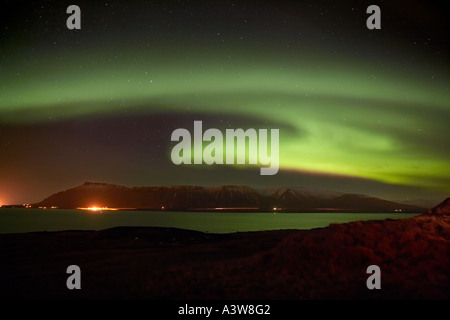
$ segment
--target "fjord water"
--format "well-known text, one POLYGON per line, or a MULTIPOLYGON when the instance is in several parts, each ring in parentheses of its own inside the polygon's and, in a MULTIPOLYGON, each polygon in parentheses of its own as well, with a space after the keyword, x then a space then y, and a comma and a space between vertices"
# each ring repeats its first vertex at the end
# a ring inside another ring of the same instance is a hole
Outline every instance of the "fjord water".
POLYGON ((225 233, 285 229, 309 229, 327 226, 332 223, 343 223, 361 220, 375 220, 408 218, 418 214, 390 213, 288 213, 274 212, 262 213, 216 212, 170 212, 162 211, 158 212, 144 211, 106 211, 102 213, 78 210, 45 209, 0 209, 0 233, 17 233, 43 231, 82 230, 98 230, 121 226, 141 226, 172 227, 214 233, 225 233))

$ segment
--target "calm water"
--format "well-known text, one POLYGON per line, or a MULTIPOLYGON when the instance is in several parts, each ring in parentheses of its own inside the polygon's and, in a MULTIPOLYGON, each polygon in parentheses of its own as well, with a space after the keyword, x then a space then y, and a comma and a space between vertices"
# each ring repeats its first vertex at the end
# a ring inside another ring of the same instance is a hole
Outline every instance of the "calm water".
POLYGON ((0 233, 12 233, 42 231, 77 230, 96 230, 120 226, 150 226, 173 227, 216 233, 224 233, 242 231, 252 231, 282 229, 308 229, 327 226, 332 223, 344 223, 352 221, 363 220, 397 219, 415 216, 417 214, 369 213, 244 213, 190 212, 160 212, 138 211, 111 211, 101 214, 77 210, 39 209, 0 209, 0 233))

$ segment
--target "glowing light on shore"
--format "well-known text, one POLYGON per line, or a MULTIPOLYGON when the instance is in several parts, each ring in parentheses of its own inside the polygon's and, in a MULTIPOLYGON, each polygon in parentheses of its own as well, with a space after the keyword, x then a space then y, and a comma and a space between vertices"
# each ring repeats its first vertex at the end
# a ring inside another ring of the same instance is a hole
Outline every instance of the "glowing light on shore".
POLYGON ((85 207, 87 208, 79 207, 76 209, 80 210, 84 210, 97 212, 100 211, 114 211, 119 209, 117 208, 112 208, 104 207, 93 206, 89 207, 85 207))

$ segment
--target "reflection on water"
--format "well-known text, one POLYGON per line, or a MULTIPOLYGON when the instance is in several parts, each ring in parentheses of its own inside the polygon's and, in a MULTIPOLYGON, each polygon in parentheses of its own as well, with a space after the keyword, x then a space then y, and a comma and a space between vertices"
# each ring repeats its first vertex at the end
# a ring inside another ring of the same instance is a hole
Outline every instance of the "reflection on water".
POLYGON ((344 223, 352 221, 408 218, 418 214, 384 213, 292 213, 272 212, 268 213, 208 212, 169 212, 161 211, 155 212, 143 211, 93 211, 51 209, 0 209, 0 233, 13 233, 43 231, 78 230, 97 230, 120 226, 149 226, 172 227, 195 230, 206 232, 220 233, 284 229, 309 229, 327 226, 331 223, 344 223))

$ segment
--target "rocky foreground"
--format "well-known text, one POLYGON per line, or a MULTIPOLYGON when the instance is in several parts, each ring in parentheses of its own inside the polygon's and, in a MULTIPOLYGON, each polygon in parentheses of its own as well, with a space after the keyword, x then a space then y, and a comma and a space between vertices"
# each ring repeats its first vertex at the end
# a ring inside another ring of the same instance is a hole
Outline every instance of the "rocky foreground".
POLYGON ((292 230, 242 233, 219 235, 177 229, 124 227, 98 231, 77 231, 0 235, 0 268, 1 298, 75 298, 215 299, 448 299, 450 295, 449 271, 450 267, 450 198, 437 207, 423 215, 408 219, 348 223, 305 231, 292 230), (82 290, 68 290, 66 286, 66 267, 73 264, 79 265, 82 273, 82 290), (381 268, 381 290, 369 290, 366 286, 366 267, 374 264, 381 268))

